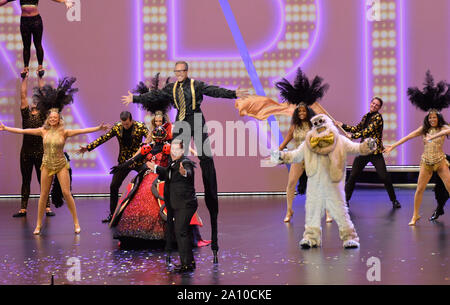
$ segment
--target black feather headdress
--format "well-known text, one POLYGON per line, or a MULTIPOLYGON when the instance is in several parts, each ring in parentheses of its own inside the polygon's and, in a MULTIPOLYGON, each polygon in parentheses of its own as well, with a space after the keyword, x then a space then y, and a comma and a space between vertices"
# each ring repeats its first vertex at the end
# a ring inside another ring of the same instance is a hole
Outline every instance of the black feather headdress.
POLYGON ((416 87, 412 87, 408 88, 407 93, 412 104, 418 108, 426 112, 433 110, 440 111, 450 106, 450 97, 449 84, 444 81, 440 81, 435 86, 434 79, 429 70, 426 73, 426 79, 425 77, 424 87, 422 91, 416 87))
POLYGON ((56 89, 49 85, 44 85, 42 88, 36 87, 33 90, 33 100, 36 104, 37 109, 42 113, 47 113, 51 109, 56 108, 60 113, 64 107, 72 103, 73 103, 73 95, 78 92, 78 88, 72 88, 73 83, 76 81, 76 77, 65 77, 61 80, 60 80, 56 89))
POLYGON ((311 82, 299 67, 293 85, 288 80, 284 78, 280 81, 274 85, 280 90, 280 95, 284 101, 286 101, 291 104, 299 105, 300 103, 304 103, 309 106, 322 98, 330 86, 327 84, 322 84, 323 78, 316 76, 311 82))
MULTIPOLYGON (((168 111, 171 105, 171 96, 170 96, 159 89, 159 73, 157 73, 151 82, 152 84, 150 88, 148 87, 141 81, 133 91, 133 93, 141 94, 145 94, 145 99, 143 99, 141 104, 142 108, 149 112, 153 114, 157 111, 162 111, 164 114, 168 111)), ((169 80, 167 77, 166 84, 167 84, 169 80)))

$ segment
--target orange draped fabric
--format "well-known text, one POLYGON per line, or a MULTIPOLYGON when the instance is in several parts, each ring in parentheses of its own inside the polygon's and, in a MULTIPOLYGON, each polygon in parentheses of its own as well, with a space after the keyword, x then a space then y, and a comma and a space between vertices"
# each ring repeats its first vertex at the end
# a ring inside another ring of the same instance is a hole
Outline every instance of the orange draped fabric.
POLYGON ((279 103, 267 97, 254 95, 248 97, 244 99, 240 99, 236 100, 235 104, 235 108, 238 109, 240 116, 250 116, 255 118, 259 120, 266 120, 269 116, 274 115, 281 115, 292 116, 296 106, 288 103, 279 103))

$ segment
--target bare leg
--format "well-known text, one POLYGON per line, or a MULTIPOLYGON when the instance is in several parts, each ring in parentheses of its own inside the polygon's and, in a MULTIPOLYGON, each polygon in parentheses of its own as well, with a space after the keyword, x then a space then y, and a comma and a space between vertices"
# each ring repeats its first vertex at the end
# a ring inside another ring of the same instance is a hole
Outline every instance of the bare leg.
POLYGON ((44 167, 43 166, 41 173, 41 192, 38 205, 38 214, 36 227, 33 233, 33 234, 37 235, 41 233, 40 232, 42 224, 42 220, 46 206, 49 195, 50 190, 53 176, 49 176, 48 174, 48 170, 44 167))
POLYGON ((63 168, 57 175, 58 179, 60 183, 63 196, 67 203, 67 205, 72 215, 76 234, 80 233, 81 229, 80 227, 75 204, 73 197, 70 190, 70 179, 69 172, 67 168, 63 168))
POLYGON ((422 202, 423 194, 426 188, 426 187, 432 176, 433 172, 429 170, 423 165, 421 165, 417 184, 417 187, 414 198, 414 210, 412 218, 408 225, 413 226, 414 226, 421 216, 420 215, 420 207, 422 202))
POLYGON ((287 202, 287 210, 286 215, 284 219, 284 222, 289 222, 292 217, 294 213, 292 209, 293 203, 293 201, 295 197, 295 188, 301 175, 303 174, 304 169, 304 165, 301 163, 292 163, 290 169, 288 178, 288 182, 286 190, 287 202))

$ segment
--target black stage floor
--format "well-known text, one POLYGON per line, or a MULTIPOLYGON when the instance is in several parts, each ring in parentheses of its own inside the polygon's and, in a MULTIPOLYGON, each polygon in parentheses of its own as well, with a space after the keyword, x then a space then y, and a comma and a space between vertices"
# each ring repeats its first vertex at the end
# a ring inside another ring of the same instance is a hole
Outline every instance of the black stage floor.
MULTIPOLYGON (((56 210, 57 216, 45 220, 42 236, 32 236, 35 223, 37 199, 31 199, 28 217, 24 220, 10 217, 19 208, 19 199, 0 199, 0 284, 49 284, 52 273, 56 284, 167 284, 221 284, 231 285, 262 284, 288 285, 304 284, 450 284, 450 212, 440 218, 438 222, 432 223, 427 220, 434 210, 435 204, 432 190, 425 191, 422 218, 414 228, 407 225, 412 213, 414 189, 397 189, 397 196, 403 207, 399 210, 393 211, 384 188, 357 189, 351 202, 351 216, 361 240, 361 248, 348 250, 342 249, 336 224, 323 224, 323 247, 301 251, 298 246, 304 223, 304 197, 299 195, 294 203, 295 214, 290 225, 282 222, 285 212, 285 196, 220 197, 219 232, 219 265, 213 266, 210 246, 194 250, 198 268, 191 274, 180 275, 169 272, 165 266, 163 253, 159 250, 120 250, 108 227, 100 221, 106 214, 110 198, 80 198, 76 199, 82 231, 79 236, 73 234, 73 225, 69 211, 65 206, 56 210), (367 279, 369 269, 367 261, 371 257, 379 258, 381 282, 372 282, 367 279), (70 257, 78 257, 80 264, 80 281, 69 282, 66 275, 72 266, 67 264, 70 257)), ((201 197, 199 214, 206 224, 201 230, 205 239, 209 239, 208 214, 201 197)))

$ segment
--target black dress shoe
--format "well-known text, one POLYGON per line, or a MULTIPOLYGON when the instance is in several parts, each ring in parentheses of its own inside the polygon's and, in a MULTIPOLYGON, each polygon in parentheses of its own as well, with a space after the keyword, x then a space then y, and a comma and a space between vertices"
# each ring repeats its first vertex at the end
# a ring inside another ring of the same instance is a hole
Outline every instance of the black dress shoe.
POLYGON ((46 214, 46 216, 51 217, 57 215, 52 211, 47 211, 46 214))
POLYGON ((439 210, 435 210, 431 217, 428 219, 431 221, 437 220, 439 217, 440 216, 444 214, 444 211, 439 210))
POLYGON ((396 209, 401 208, 401 206, 399 202, 397 201, 399 200, 395 200, 393 201, 392 202, 393 208, 396 209))
POLYGON ((17 218, 20 217, 25 217, 27 214, 27 212, 19 212, 21 211, 17 212, 19 213, 13 214, 13 217, 17 218))
POLYGON ((112 215, 110 215, 112 214, 108 215, 108 217, 102 220, 102 223, 110 223, 112 219, 112 215))
POLYGON ((174 269, 174 272, 181 273, 187 272, 191 272, 195 270, 196 266, 194 261, 193 263, 186 265, 176 265, 174 269))

